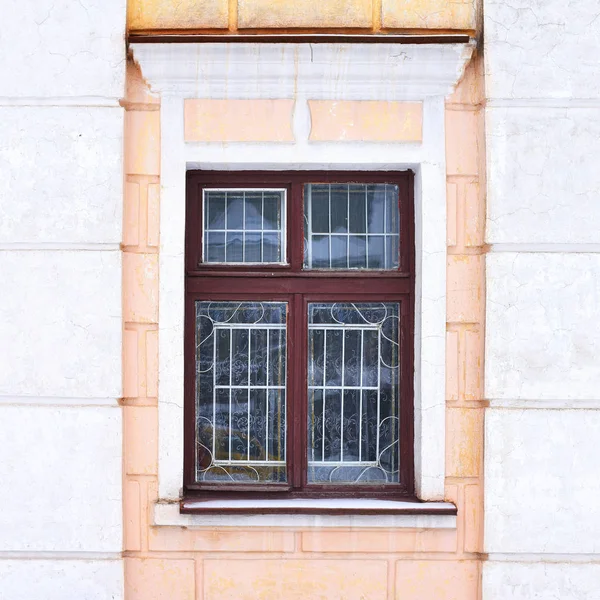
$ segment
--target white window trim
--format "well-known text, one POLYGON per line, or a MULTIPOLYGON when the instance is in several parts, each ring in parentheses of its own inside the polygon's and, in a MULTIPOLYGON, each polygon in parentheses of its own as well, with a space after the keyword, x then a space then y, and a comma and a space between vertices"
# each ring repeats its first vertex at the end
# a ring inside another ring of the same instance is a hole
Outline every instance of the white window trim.
MULTIPOLYGON (((423 45, 366 44, 214 44, 132 44, 134 55, 152 89, 161 93, 161 172, 159 292, 159 499, 155 514, 156 524, 198 526, 267 523, 251 517, 180 515, 175 501, 180 497, 183 477, 184 287, 185 178, 187 169, 238 170, 413 170, 415 174, 416 311, 415 326, 415 464, 416 494, 421 500, 439 501, 444 499, 445 455, 446 228, 446 191, 444 98, 458 81, 474 47, 470 44, 423 45), (295 98, 294 123, 295 143, 185 143, 184 138, 184 98, 295 98), (327 99, 423 100, 423 143, 309 143, 310 121, 307 99, 327 99)), ((304 524, 372 525, 378 517, 318 518, 294 514, 304 524)), ((414 526, 424 515, 392 515, 381 522, 391 526, 414 526)), ((455 521, 454 517, 433 515, 427 526, 447 526, 455 521)))

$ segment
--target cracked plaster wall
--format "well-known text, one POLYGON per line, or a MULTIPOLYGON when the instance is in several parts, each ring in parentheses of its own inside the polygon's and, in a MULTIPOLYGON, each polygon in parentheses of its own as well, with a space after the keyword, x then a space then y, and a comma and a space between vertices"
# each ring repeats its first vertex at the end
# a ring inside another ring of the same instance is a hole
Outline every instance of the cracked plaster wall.
POLYGON ((600 340, 597 313, 600 297, 600 210, 597 160, 600 123, 600 84, 598 60, 600 49, 600 9, 596 0, 484 0, 486 75, 487 226, 485 239, 490 246, 487 262, 486 372, 485 395, 491 404, 486 414, 485 471, 485 524, 484 549, 490 556, 484 567, 483 592, 484 600, 565 598, 571 600, 600 598, 598 579, 600 509, 597 501, 600 454, 596 449, 600 425, 598 354, 600 340))
POLYGON ((3 600, 77 598, 89 600, 117 600, 123 596, 122 533, 122 420, 118 400, 122 395, 121 368, 122 339, 121 272, 123 110, 118 104, 124 93, 126 0, 38 0, 29 3, 10 0, 3 5, 3 21, 0 36, 0 174, 0 274, 3 284, 0 302, 0 478, 4 497, 0 503, 0 596, 3 600))

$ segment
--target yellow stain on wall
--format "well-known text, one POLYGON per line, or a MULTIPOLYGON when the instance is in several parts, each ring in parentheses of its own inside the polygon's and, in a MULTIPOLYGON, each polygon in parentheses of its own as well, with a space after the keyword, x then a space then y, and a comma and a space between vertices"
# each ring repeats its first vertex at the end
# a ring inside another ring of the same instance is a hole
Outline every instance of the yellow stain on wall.
POLYGON ((228 29, 228 0, 128 0, 128 30, 176 29, 205 28, 228 29))
POLYGON ((243 0, 232 1, 225 0, 128 0, 128 27, 129 31, 152 30, 187 30, 218 29, 227 30, 229 26, 241 29, 290 29, 299 28, 320 30, 325 28, 334 29, 347 28, 364 29, 371 33, 381 25, 384 29, 437 29, 474 30, 476 22, 476 0, 344 0, 243 0), (228 16, 231 9, 231 24, 228 16))

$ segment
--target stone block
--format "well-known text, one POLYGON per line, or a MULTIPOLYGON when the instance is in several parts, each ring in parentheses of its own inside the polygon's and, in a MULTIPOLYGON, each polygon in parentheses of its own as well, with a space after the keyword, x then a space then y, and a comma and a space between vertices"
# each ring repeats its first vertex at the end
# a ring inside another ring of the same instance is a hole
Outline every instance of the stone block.
POLYGON ((484 351, 484 337, 481 328, 465 330, 463 339, 464 351, 464 364, 463 395, 464 399, 468 401, 483 399, 483 373, 484 351))
POLYGON ((238 27, 243 28, 326 28, 344 27, 367 28, 372 26, 372 0, 305 0, 301 3, 285 0, 238 0, 238 27))
POLYGON ((125 581, 127 582, 128 600, 195 600, 195 560, 168 558, 148 558, 144 559, 132 558, 125 558, 125 581))
POLYGON ((3 600, 31 600, 36 598, 46 600, 64 600, 69 597, 84 600, 122 600, 124 583, 123 578, 123 565, 121 560, 6 560, 0 561, 0 580, 2 584, 1 592, 3 600))
POLYGON ((596 57, 600 51, 600 21, 598 17, 598 5, 596 0, 582 0, 566 3, 562 0, 486 0, 484 14, 486 74, 486 91, 489 98, 600 98, 600 88, 596 57))
POLYGON ((447 530, 408 530, 366 531, 306 531, 302 533, 302 550, 306 552, 337 552, 346 553, 350 552, 383 553, 391 552, 396 553, 427 552, 453 552, 456 548, 456 531, 451 529, 447 530))
POLYGON ((228 0, 179 0, 175 2, 168 0, 131 0, 128 4, 128 25, 130 30, 191 29, 204 29, 208 28, 223 29, 228 28, 228 0))
POLYGON ((124 164, 125 173, 131 175, 135 174, 142 175, 160 175, 160 111, 125 111, 125 141, 124 164))
POLYGON ((247 530, 189 529, 165 527, 151 527, 149 534, 149 549, 155 551, 184 551, 207 552, 292 552, 294 548, 294 532, 277 530, 247 530))
POLYGON ((136 398, 139 393, 138 383, 139 381, 139 347, 138 334, 137 330, 125 329, 123 332, 123 396, 126 398, 136 398))
POLYGON ((122 394, 121 252, 116 251, 87 252, 83 251, 11 251, 0 253, 0 271, 3 282, 10 282, 11 293, 0 294, 0 339, 11 341, 0 345, 0 395, 17 396, 52 396, 82 398, 119 398, 122 394))
POLYGON ((418 561, 402 560, 396 562, 396 588, 395 599, 400 600, 474 600, 478 599, 479 567, 477 561, 438 561, 424 560, 418 561))
POLYGON ((146 242, 148 246, 158 248, 159 244, 160 214, 160 185, 152 183, 147 186, 146 196, 147 208, 147 223, 146 242))
POLYGON ((558 598, 562 600, 600 600, 600 590, 598 584, 600 580, 600 564, 596 563, 581 564, 564 562, 499 562, 491 560, 483 563, 483 597, 487 600, 551 600, 558 598))
POLYGON ((475 477, 480 475, 483 445, 483 409, 469 408, 447 408, 446 415, 446 477, 475 477))
POLYGON ((348 559, 344 560, 312 560, 306 559, 288 560, 272 559, 244 560, 222 559, 218 560, 210 559, 204 561, 204 600, 254 600, 258 597, 264 600, 305 600, 309 598, 344 598, 344 600, 383 600, 387 598, 387 562, 383 560, 348 559))
POLYGON ((547 400, 567 403, 597 399, 600 385, 600 372, 597 359, 600 346, 600 322, 597 317, 600 294, 600 254, 491 253, 487 255, 487 302, 485 374, 486 398, 497 399, 547 400))
POLYGON ((124 547, 124 551, 141 551, 142 523, 142 489, 139 481, 128 479, 124 483, 124 490, 123 513, 124 521, 123 525, 124 547))
POLYGON ((146 475, 157 474, 158 412, 157 407, 125 406, 123 409, 125 450, 124 455, 124 470, 126 474, 135 475, 146 475))
POLYGON ((158 395, 158 331, 146 331, 146 348, 145 375, 141 387, 146 397, 156 398, 158 395))
POLYGON ((0 513, 0 552, 120 552, 122 548, 122 513, 121 468, 122 454, 121 413, 117 407, 70 407, 6 405, 0 407, 0 438, 2 442, 2 459, 0 463, 0 479, 5 492, 0 513))
POLYGON ((141 254, 126 252, 123 255, 123 313, 125 322, 146 323, 156 323, 158 319, 158 254, 141 254))
MULTIPOLYGON (((40 107, 4 107, 0 108, 0 172, 4 173, 0 181, 0 238, 3 243, 111 243, 116 245, 121 241, 123 182, 122 168, 123 128, 122 108, 40 107)), ((6 59, 14 54, 14 49, 5 55, 6 59)))
POLYGON ((140 184, 137 182, 126 182, 125 186, 124 203, 123 240, 124 246, 137 246, 140 241, 140 210, 141 206, 140 191, 140 184))
POLYGON ((465 322, 469 323, 480 322, 483 316, 484 282, 484 260, 482 256, 476 255, 448 255, 447 260, 447 320, 452 323, 465 322))
POLYGON ((452 330, 446 333, 446 400, 450 400, 455 401, 459 399, 460 395, 460 381, 462 373, 461 367, 462 363, 460 353, 460 331, 452 330))
POLYGON ((479 164, 484 151, 484 141, 481 132, 483 125, 480 111, 466 110, 446 110, 445 116, 446 126, 446 169, 448 175, 468 175, 475 176, 479 174, 479 164))
POLYGON ((382 0, 382 26, 386 28, 415 29, 474 29, 476 25, 476 3, 472 0, 459 0, 451 2, 447 0, 413 0, 401 2, 397 0, 382 0))
POLYGON ((464 551, 474 553, 481 552, 482 544, 483 515, 482 492, 480 485, 476 484, 469 484, 464 487, 464 529, 464 551))
POLYGON ((597 534, 600 527, 600 506, 597 501, 600 494, 600 455, 597 450, 597 442, 600 437, 600 410, 520 410, 488 409, 486 413, 485 474, 485 520, 484 551, 490 553, 570 553, 591 554, 600 552, 600 540, 597 534))
POLYGON ((488 175, 488 198, 487 243, 597 243, 600 226, 600 203, 597 198, 600 187, 600 171, 597 167, 600 150, 600 119, 597 108, 488 108, 486 112, 486 133, 489 146, 488 175))
POLYGON ((2 95, 8 97, 52 97, 97 96, 112 98, 115 103, 123 96, 125 69, 125 28, 126 0, 88 0, 84 3, 65 0, 37 0, 33 2, 22 3, 16 0, 9 0, 4 7, 2 36, 0 40, 0 78, 2 82, 2 95))

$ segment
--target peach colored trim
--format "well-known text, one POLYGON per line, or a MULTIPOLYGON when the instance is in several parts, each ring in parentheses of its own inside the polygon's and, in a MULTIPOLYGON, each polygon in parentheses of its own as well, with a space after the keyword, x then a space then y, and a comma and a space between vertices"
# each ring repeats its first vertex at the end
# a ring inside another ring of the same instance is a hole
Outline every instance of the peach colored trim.
POLYGON ((308 100, 312 126, 309 141, 354 141, 377 142, 417 142, 422 140, 422 103, 418 102, 349 101, 308 100))
MULTIPOLYGON (((459 506, 456 530, 292 530, 257 528, 250 530, 162 527, 152 526, 152 508, 157 497, 158 290, 159 213, 160 209, 159 104, 149 93, 137 69, 129 68, 126 106, 126 159, 123 249, 124 335, 123 339, 124 417, 124 501, 125 597, 132 600, 168 598, 172 600, 268 598, 345 598, 402 599, 476 600, 482 596, 479 583, 482 546, 483 485, 481 465, 484 405, 482 401, 484 306, 483 216, 485 212, 484 158, 480 58, 468 67, 465 77, 446 105, 447 141, 448 274, 446 428, 446 498, 459 506)), ((213 141, 226 142, 230 119, 241 126, 255 111, 238 114, 236 103, 257 108, 255 101, 219 101, 213 104, 212 114, 219 123, 207 123, 213 141)), ((379 103, 357 103, 365 116, 350 132, 362 131, 362 141, 374 141, 382 134, 381 111, 374 110, 379 103)), ((285 121, 286 141, 293 141, 291 130, 292 100, 277 100, 288 104, 276 119, 263 107, 258 112, 263 125, 285 121)), ((324 131, 332 132, 329 114, 324 110, 324 131)), ((249 122, 245 141, 264 132, 250 133, 255 124, 249 122)), ((400 114, 395 107, 391 112, 398 128, 400 114)), ((283 125, 269 135, 281 135, 283 125)))
POLYGON ((234 100, 188 99, 185 103, 184 121, 185 125, 185 142, 293 142, 292 120, 294 105, 294 100, 234 100))
POLYGON ((228 27, 229 13, 228 0, 178 0, 174 2, 170 0, 135 0, 128 3, 128 28, 140 30, 159 28, 174 29, 198 26, 200 27, 225 29, 228 27))
POLYGON ((274 30, 293 32, 302 29, 317 32, 341 29, 354 32, 358 29, 365 33, 377 32, 383 29, 393 29, 407 32, 474 31, 476 26, 476 2, 468 0, 376 0, 278 0, 167 0, 129 0, 128 5, 128 31, 211 31, 215 33, 225 33, 239 29, 265 31, 274 30))
POLYGON ((312 27, 318 28, 327 27, 372 27, 372 0, 303 0, 301 4, 294 0, 238 0, 238 22, 240 28, 251 28, 312 27))
POLYGON ((472 0, 415 0, 409 2, 394 0, 383 0, 382 11, 382 24, 384 28, 419 28, 442 29, 448 28, 467 29, 475 28, 476 14, 476 8, 477 3, 472 0))

